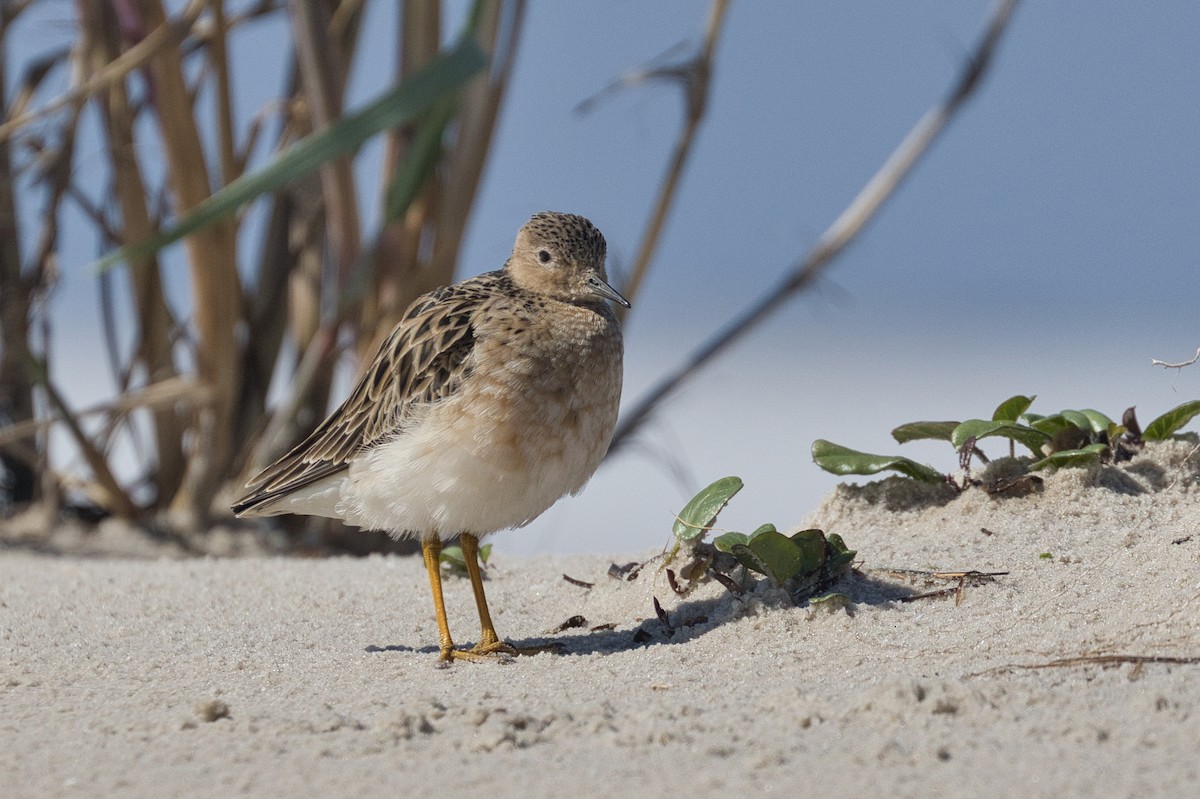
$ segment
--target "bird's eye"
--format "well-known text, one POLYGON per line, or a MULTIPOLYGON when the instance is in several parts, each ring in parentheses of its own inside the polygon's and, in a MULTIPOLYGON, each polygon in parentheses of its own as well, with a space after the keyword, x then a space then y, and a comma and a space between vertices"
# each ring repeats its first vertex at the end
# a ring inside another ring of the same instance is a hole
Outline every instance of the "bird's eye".
POLYGON ((543 249, 538 251, 537 257, 541 263, 545 264, 550 262, 552 257, 550 253, 547 250, 543 249))

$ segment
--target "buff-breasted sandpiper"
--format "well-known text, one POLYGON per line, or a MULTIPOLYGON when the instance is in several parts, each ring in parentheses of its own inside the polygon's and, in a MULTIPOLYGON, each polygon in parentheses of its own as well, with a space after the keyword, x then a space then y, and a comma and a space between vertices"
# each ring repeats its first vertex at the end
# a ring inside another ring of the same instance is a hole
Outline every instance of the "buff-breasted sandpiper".
POLYGON ((623 346, 619 323, 609 301, 630 305, 606 280, 604 236, 585 217, 546 211, 534 216, 519 230, 511 256, 502 268, 420 296, 407 310, 342 405, 295 448, 252 479, 233 508, 238 515, 305 514, 332 517, 360 527, 419 539, 432 589, 442 660, 476 659, 519 651, 498 638, 489 614, 477 557, 478 539, 493 532, 529 523, 563 496, 580 492, 604 457, 613 435, 621 391, 623 346), (481 623, 480 641, 471 650, 454 649, 442 596, 439 557, 444 540, 459 536, 481 623))

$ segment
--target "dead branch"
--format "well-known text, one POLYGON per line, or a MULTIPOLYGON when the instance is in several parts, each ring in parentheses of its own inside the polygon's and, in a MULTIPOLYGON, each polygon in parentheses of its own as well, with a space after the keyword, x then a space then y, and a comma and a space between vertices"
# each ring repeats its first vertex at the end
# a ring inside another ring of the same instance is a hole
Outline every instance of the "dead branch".
POLYGON ((96 447, 80 425, 76 414, 72 412, 43 369, 41 384, 47 398, 66 426, 97 480, 105 492, 107 500, 114 514, 125 519, 135 519, 141 514, 138 507, 116 479, 110 469, 106 458, 96 447))
MULTIPOLYGON (((178 376, 169 378, 144 388, 123 394, 110 402, 105 402, 74 413, 75 417, 79 419, 97 415, 105 415, 117 420, 138 409, 155 410, 183 403, 193 406, 201 406, 211 402, 212 392, 192 379, 178 376)), ((31 419, 0 427, 0 447, 31 438, 64 420, 60 415, 41 419, 31 419)))
MULTIPOLYGON (((710 10, 704 43, 699 53, 684 63, 653 68, 644 67, 624 77, 579 105, 577 111, 589 110, 598 99, 622 88, 656 80, 667 80, 679 83, 685 94, 685 122, 674 147, 668 168, 660 185, 655 205, 628 278, 620 290, 632 302, 636 296, 652 262, 668 215, 674 203, 680 179, 690 156, 696 133, 706 112, 715 50, 728 7, 728 0, 714 0, 710 10)), ((624 320, 628 309, 618 308, 617 313, 624 320)))
POLYGON ((70 90, 40 107, 13 118, 0 125, 0 141, 6 140, 20 129, 39 119, 50 115, 65 107, 77 105, 93 95, 104 90, 147 62, 164 47, 181 39, 191 28, 209 0, 193 0, 178 18, 167 20, 121 56, 70 90))
POLYGON ((1151 359, 1151 364, 1155 366, 1159 366, 1170 369, 1180 369, 1195 364, 1200 358, 1200 347, 1198 347, 1196 353, 1191 359, 1176 363, 1168 362, 1157 359, 1151 359))
MULTIPOLYGON (((305 0, 293 0, 289 3, 299 72, 314 131, 320 133, 342 117, 346 74, 330 31, 330 24, 323 4, 305 0)), ((358 257, 361 244, 359 233, 361 227, 351 156, 345 155, 323 164, 318 171, 326 220, 326 235, 339 285, 343 284, 358 257)))
POLYGON ((1016 6, 1018 0, 999 0, 992 11, 987 28, 978 46, 965 63, 952 90, 944 100, 926 112, 880 169, 824 233, 810 252, 796 264, 778 285, 705 342, 674 371, 658 383, 624 416, 614 436, 609 452, 614 453, 644 423, 653 411, 699 370, 779 309, 795 294, 813 284, 823 271, 865 227, 980 85, 1016 6))

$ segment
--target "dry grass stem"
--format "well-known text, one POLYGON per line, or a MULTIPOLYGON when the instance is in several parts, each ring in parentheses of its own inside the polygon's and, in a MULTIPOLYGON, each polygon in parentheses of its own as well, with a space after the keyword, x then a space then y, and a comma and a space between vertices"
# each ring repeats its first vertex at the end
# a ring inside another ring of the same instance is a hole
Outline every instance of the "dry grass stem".
POLYGON ((967 60, 947 98, 927 111, 875 175, 824 233, 810 252, 800 260, 776 287, 708 339, 677 368, 660 381, 625 414, 616 432, 609 453, 615 452, 644 424, 654 410, 703 367, 764 321, 794 295, 814 283, 823 271, 863 229, 981 84, 1016 5, 1016 0, 1002 0, 994 6, 984 36, 967 60))
MULTIPOLYGON (((655 255, 668 216, 676 198, 679 182, 690 156, 695 138, 707 108, 716 45, 722 30, 728 7, 728 0, 714 0, 710 10, 704 43, 699 53, 685 64, 649 71, 644 74, 643 80, 670 79, 680 82, 685 94, 685 123, 675 144, 666 173, 661 183, 650 219, 641 241, 628 278, 621 291, 632 303, 638 293, 655 255)), ((622 319, 626 317, 628 309, 618 307, 617 312, 622 319)))
POLYGON ((175 20, 165 20, 148 35, 118 58, 69 91, 38 108, 9 119, 0 125, 0 141, 6 140, 19 130, 33 122, 67 107, 79 104, 93 95, 106 89, 146 63, 168 45, 176 44, 184 38, 208 3, 208 0, 193 0, 175 20))

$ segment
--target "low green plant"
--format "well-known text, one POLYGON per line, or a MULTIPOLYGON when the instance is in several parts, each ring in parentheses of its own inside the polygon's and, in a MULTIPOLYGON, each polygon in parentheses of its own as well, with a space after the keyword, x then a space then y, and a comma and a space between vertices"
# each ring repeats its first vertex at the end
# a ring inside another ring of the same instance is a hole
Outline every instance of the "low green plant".
POLYGON ((685 595, 698 581, 713 576, 731 589, 744 590, 746 579, 751 572, 764 576, 777 586, 786 589, 794 602, 811 600, 834 584, 849 571, 856 555, 837 534, 827 535, 819 529, 804 530, 789 536, 779 532, 773 524, 763 524, 750 533, 724 532, 709 543, 703 539, 713 530, 718 514, 744 485, 739 477, 726 477, 715 481, 692 498, 678 515, 673 530, 675 542, 664 562, 669 566, 686 550, 689 558, 678 574, 685 582, 681 588, 673 570, 667 569, 673 589, 685 595))
MULTIPOLYGON (((457 576, 468 576, 465 558, 460 547, 456 546, 445 546, 439 556, 439 563, 442 569, 450 575, 457 576)), ((486 567, 492 548, 492 544, 483 544, 478 547, 478 556, 482 572, 486 572, 486 567)))
POLYGON ((1026 467, 1029 472, 1127 459, 1147 441, 1168 440, 1200 413, 1200 400, 1186 402, 1156 418, 1143 430, 1139 425, 1133 407, 1127 410, 1119 424, 1100 412, 1090 409, 1066 410, 1048 416, 1029 412, 1035 396, 1015 395, 998 405, 990 419, 969 419, 965 421, 923 421, 904 424, 892 430, 892 437, 901 444, 917 440, 946 440, 959 452, 960 464, 967 474, 961 487, 950 476, 931 467, 900 456, 878 455, 858 451, 821 439, 814 442, 811 449, 814 462, 824 470, 840 475, 869 475, 891 470, 916 480, 932 483, 947 482, 961 489, 970 484, 969 465, 973 457, 987 460, 977 445, 984 438, 1003 438, 1009 440, 1009 454, 1015 457, 1017 444, 1030 452, 1031 458, 1026 467))

